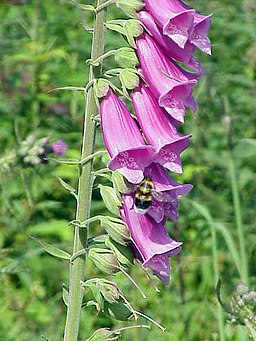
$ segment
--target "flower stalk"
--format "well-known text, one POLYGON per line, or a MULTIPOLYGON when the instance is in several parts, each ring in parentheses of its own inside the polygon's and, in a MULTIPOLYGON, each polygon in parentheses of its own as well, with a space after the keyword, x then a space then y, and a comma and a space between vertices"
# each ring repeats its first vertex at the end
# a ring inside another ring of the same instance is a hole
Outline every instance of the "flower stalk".
MULTIPOLYGON (((76 341, 78 338, 81 308, 83 301, 83 290, 82 285, 84 278, 86 259, 85 255, 75 259, 70 265, 70 273, 69 292, 67 314, 65 330, 64 341, 76 341)), ((80 221, 84 221, 89 218, 91 202, 91 197, 93 181, 92 168, 93 159, 89 162, 81 164, 80 169, 76 216, 76 220, 80 221)), ((86 96, 84 128, 81 160, 84 160, 94 153, 95 137, 96 123, 93 119, 97 112, 97 107, 92 88, 90 88, 86 96)), ((93 35, 91 59, 95 60, 104 53, 104 35, 105 29, 104 24, 107 10, 103 9, 96 13, 93 35)), ((86 227, 74 226, 74 237, 73 254, 87 248, 87 231, 86 227)), ((89 82, 93 81, 93 79, 99 77, 101 73, 101 65, 96 66, 90 65, 89 82)), ((103 5, 107 0, 98 0, 97 6, 103 5)))

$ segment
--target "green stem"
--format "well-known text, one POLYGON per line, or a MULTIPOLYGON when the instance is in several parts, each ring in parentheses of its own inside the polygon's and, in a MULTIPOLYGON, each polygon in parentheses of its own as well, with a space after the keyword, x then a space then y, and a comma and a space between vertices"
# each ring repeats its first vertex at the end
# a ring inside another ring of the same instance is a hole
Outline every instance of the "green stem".
MULTIPOLYGON (((69 293, 67 314, 65 330, 64 341, 77 341, 79 332, 80 317, 83 300, 83 289, 81 283, 84 283, 84 277, 86 260, 85 255, 75 259, 70 265, 70 272, 69 293)), ((85 164, 81 165, 78 189, 78 195, 76 216, 76 220, 83 221, 89 218, 90 212, 92 188, 93 183, 92 168, 92 160, 85 164)), ((92 118, 97 113, 97 108, 92 88, 90 88, 87 94, 86 99, 85 115, 83 141, 81 159, 82 160, 94 153, 96 123, 92 118)), ((103 54, 104 50, 104 44, 105 28, 104 24, 106 16, 106 10, 97 11, 95 20, 92 46, 91 59, 94 60, 103 54)), ((87 248, 87 229, 79 226, 74 226, 74 239, 73 254, 87 248)), ((101 75, 101 65, 97 67, 90 66, 89 82, 101 75)), ((104 4, 107 0, 98 0, 97 6, 104 4)))
POLYGON ((98 12, 102 10, 108 6, 116 2, 116 0, 109 0, 105 2, 98 6, 97 5, 96 12, 98 12))
POLYGON ((231 186, 233 199, 234 210, 236 222, 238 238, 239 240, 240 251, 241 259, 241 269, 242 281, 247 285, 249 284, 248 271, 248 266, 245 241, 244 235, 244 231, 242 218, 241 205, 238 186, 237 179, 235 162, 231 151, 230 149, 228 153, 229 155, 229 170, 231 182, 231 186))
POLYGON ((111 50, 105 53, 101 56, 99 57, 95 60, 90 59, 86 62, 90 65, 97 66, 105 59, 111 56, 115 55, 118 50, 118 49, 114 50, 111 50))
MULTIPOLYGON (((215 285, 216 285, 220 278, 218 266, 218 256, 217 239, 216 232, 214 224, 210 221, 209 220, 210 229, 211 227, 212 247, 212 255, 213 261, 214 275, 214 279, 215 285)), ((222 308, 220 304, 218 304, 218 327, 220 339, 220 341, 225 341, 224 322, 223 316, 223 312, 222 308)))

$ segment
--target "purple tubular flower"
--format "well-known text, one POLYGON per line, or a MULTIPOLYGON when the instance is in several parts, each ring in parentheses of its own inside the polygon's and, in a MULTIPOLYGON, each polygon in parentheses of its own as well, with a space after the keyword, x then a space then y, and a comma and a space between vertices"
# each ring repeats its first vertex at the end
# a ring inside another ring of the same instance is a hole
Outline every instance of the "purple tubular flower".
MULTIPOLYGON (((189 39, 192 44, 193 44, 205 53, 211 55, 211 44, 209 39, 208 36, 207 37, 211 24, 211 20, 212 14, 211 14, 207 16, 194 12, 193 14, 192 12, 193 18, 193 22, 192 29, 190 33, 190 37, 189 39)), ((180 2, 184 10, 191 10, 191 9, 188 5, 181 1, 180 2)))
POLYGON ((67 150, 68 147, 66 143, 62 140, 58 140, 51 145, 51 150, 52 148, 53 153, 59 156, 61 156, 65 154, 67 150))
POLYGON ((197 82, 194 78, 194 75, 180 68, 177 64, 166 57, 162 50, 161 50, 150 36, 144 33, 137 40, 137 50, 142 71, 146 81, 154 94, 158 99, 159 105, 165 108, 168 113, 175 119, 183 123, 186 108, 190 108, 195 111, 197 107, 196 102, 192 95, 193 87, 197 82))
POLYGON ((163 109, 159 107, 157 101, 150 90, 141 84, 138 88, 133 91, 132 98, 133 106, 141 128, 149 144, 155 148, 156 152, 154 162, 157 162, 171 171, 177 173, 182 173, 180 154, 189 144, 189 139, 192 135, 186 135, 186 136, 179 134, 177 130, 173 125, 168 116, 163 109))
POLYGON ((154 149, 150 146, 146 145, 137 125, 124 104, 112 91, 109 91, 102 101, 100 109, 101 120, 103 135, 106 147, 112 159, 107 166, 113 170, 118 170, 126 179, 132 183, 139 183, 144 178, 143 171, 144 173, 144 168, 150 164, 154 158, 154 149))
POLYGON ((153 218, 147 215, 140 215, 136 213, 133 207, 133 198, 129 195, 123 195, 123 206, 120 211, 122 219, 125 221, 131 233, 131 238, 137 252, 144 268, 151 268, 156 276, 157 276, 166 284, 168 284, 170 279, 170 268, 169 257, 173 256, 180 252, 182 243, 181 242, 177 242, 170 238, 162 223, 156 223, 153 218))
POLYGON ((182 184, 175 181, 162 166, 156 163, 153 163, 146 168, 144 173, 145 177, 150 177, 154 185, 154 189, 158 192, 164 196, 161 198, 154 197, 152 204, 147 213, 151 216, 158 222, 162 221, 166 215, 174 221, 177 221, 178 217, 178 211, 177 213, 178 203, 178 198, 187 194, 193 187, 192 185, 188 184, 182 184))
POLYGON ((192 43, 188 42, 185 44, 184 48, 179 47, 175 42, 167 36, 162 33, 155 22, 152 16, 146 11, 141 11, 137 14, 139 19, 144 25, 151 34, 154 39, 157 43, 163 50, 168 57, 176 59, 178 61, 183 62, 186 66, 195 71, 194 77, 197 78, 201 76, 203 72, 202 65, 192 56, 196 48, 192 43))
POLYGON ((146 8, 151 14, 158 25, 164 34, 169 36, 177 45, 183 48, 188 40, 193 23, 193 14, 194 10, 184 8, 179 0, 145 0, 146 8))
POLYGON ((191 35, 190 42, 200 49, 202 51, 207 54, 211 55, 211 43, 207 35, 208 35, 209 30, 211 25, 211 17, 212 15, 205 16, 197 13, 193 13, 194 19, 193 30, 191 35))

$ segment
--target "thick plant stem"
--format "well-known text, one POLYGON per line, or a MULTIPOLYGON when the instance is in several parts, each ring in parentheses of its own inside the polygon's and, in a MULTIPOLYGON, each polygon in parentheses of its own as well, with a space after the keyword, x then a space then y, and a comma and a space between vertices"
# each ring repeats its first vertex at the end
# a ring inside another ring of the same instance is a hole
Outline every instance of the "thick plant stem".
MULTIPOLYGON (((65 330, 64 341, 78 341, 81 308, 83 300, 83 289, 81 284, 84 280, 85 267, 86 261, 85 255, 75 259, 70 265, 70 272, 69 295, 65 330)), ((77 209, 76 214, 76 220, 80 221, 84 221, 89 218, 90 212, 92 188, 93 177, 92 174, 92 160, 89 162, 81 165, 78 189, 77 209)), ((97 112, 97 109, 92 88, 90 88, 86 97, 86 102, 84 128, 81 160, 85 159, 94 153, 95 135, 95 121, 93 118, 97 112)), ((104 24, 106 16, 106 10, 97 11, 95 20, 92 47, 91 59, 95 60, 104 53, 104 35, 105 31, 104 24)), ((86 227, 74 226, 74 238, 73 255, 87 247, 87 231, 86 227)), ((101 65, 96 67, 90 66, 89 82, 100 76, 101 70, 101 65)), ((98 0, 97 6, 104 4, 107 0, 98 0)))

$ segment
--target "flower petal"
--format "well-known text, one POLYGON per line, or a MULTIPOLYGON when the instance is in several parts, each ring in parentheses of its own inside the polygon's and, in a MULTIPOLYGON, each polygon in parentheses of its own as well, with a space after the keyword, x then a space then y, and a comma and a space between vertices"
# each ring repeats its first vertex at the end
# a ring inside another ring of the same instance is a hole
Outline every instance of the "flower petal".
POLYGON ((193 18, 192 14, 194 10, 184 8, 178 0, 145 0, 146 8, 152 16, 164 34, 168 35, 176 44, 183 49, 189 37, 189 33, 193 23, 193 18))
POLYGON ((142 130, 147 140, 156 150, 155 158, 154 160, 174 172, 182 173, 180 154, 189 144, 189 138, 192 136, 184 136, 178 133, 177 129, 173 126, 172 122, 168 117, 168 116, 163 109, 159 107, 157 101, 150 90, 141 84, 138 88, 133 91, 132 100, 135 112, 142 130))
POLYGON ((158 277, 167 284, 169 283, 170 272, 169 257, 175 255, 180 251, 182 243, 181 242, 177 242, 170 238, 162 223, 157 223, 150 216, 137 214, 133 208, 133 198, 129 195, 123 195, 123 206, 120 212, 122 219, 126 222, 131 234, 131 238, 134 245, 139 253, 143 263, 143 267, 147 268, 147 267, 151 268, 158 277))
POLYGON ((182 62, 189 68, 195 71, 194 77, 197 78, 201 76, 203 71, 201 64, 192 56, 196 48, 194 44, 187 42, 183 48, 179 47, 174 41, 167 36, 163 34, 155 22, 153 18, 149 12, 143 10, 138 13, 138 17, 139 19, 147 29, 150 33, 155 41, 163 50, 168 57, 176 59, 178 61, 182 62))
POLYGON ((107 149, 112 159, 108 165, 111 170, 119 170, 130 182, 137 183, 143 179, 143 172, 145 167, 151 163, 154 158, 154 150, 151 146, 147 146, 134 119, 133 119, 123 102, 118 97, 114 95, 112 91, 109 91, 102 101, 100 109, 101 121, 104 140, 107 149))

